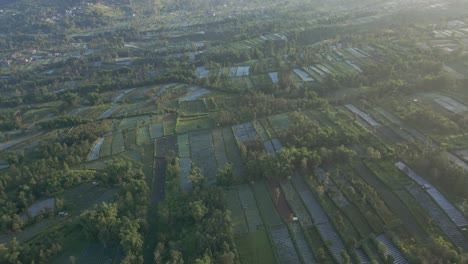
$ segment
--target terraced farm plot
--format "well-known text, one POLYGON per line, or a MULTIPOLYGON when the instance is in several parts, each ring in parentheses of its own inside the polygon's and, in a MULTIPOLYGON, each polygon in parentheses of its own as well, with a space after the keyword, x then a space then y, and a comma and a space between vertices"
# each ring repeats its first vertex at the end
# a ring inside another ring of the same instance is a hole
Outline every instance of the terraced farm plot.
POLYGON ((243 123, 239 125, 236 125, 232 127, 233 132, 236 138, 239 143, 245 143, 249 141, 250 140, 246 129, 243 123))
POLYGON ((265 224, 269 226, 273 226, 282 225, 283 222, 275 207, 274 202, 270 196, 268 189, 264 182, 256 182, 253 186, 254 191, 256 199, 264 220, 265 224))
POLYGON ((256 133, 254 133, 260 137, 262 141, 266 141, 270 139, 267 132, 266 131, 261 123, 257 121, 252 121, 252 124, 256 131, 256 133))
POLYGON ((259 226, 263 224, 254 194, 251 189, 247 184, 237 186, 239 196, 241 203, 242 208, 244 212, 249 232, 255 232, 259 226))
POLYGON ((210 185, 215 184, 216 182, 217 171, 216 158, 214 154, 214 148, 212 136, 210 131, 204 130, 190 133, 189 136, 191 151, 191 158, 194 165, 200 168, 203 172, 207 180, 207 184, 210 185))
POLYGON ((156 123, 158 124, 154 124, 150 125, 149 129, 150 131, 150 135, 151 139, 160 138, 158 137, 163 137, 164 135, 163 127, 163 123, 156 123))
POLYGON ((348 104, 344 106, 347 108, 352 112, 356 114, 363 119, 370 125, 374 127, 378 127, 381 125, 376 121, 369 115, 360 110, 353 105, 352 104, 348 104))
POLYGON ((192 183, 189 177, 191 169, 191 163, 190 158, 186 157, 182 157, 184 158, 179 158, 180 178, 180 187, 181 191, 188 191, 192 189, 192 183))
POLYGON ((452 242, 455 246, 460 247, 464 250, 468 250, 468 243, 463 235, 458 229, 455 224, 450 221, 448 217, 437 204, 433 201, 429 195, 422 190, 419 186, 413 185, 406 186, 407 189, 424 209, 429 216, 433 219, 445 234, 452 242))
POLYGON ((109 135, 104 138, 104 141, 100 150, 99 155, 100 158, 106 157, 111 155, 112 153, 112 144, 113 136, 111 135, 109 135))
POLYGON ((317 262, 306 239, 303 231, 299 223, 298 222, 294 222, 292 223, 291 224, 291 231, 298 250, 298 252, 301 258, 304 263, 317 263, 317 262))
POLYGON ((118 130, 130 129, 140 125, 150 120, 150 117, 148 116, 132 116, 134 117, 129 117, 123 118, 120 122, 118 126, 118 130))
POLYGON ((112 139, 112 144, 111 148, 112 152, 112 155, 115 155, 125 151, 125 142, 124 137, 122 133, 114 133, 112 139))
POLYGON ((199 115, 201 116, 189 117, 185 117, 179 116, 177 119, 176 125, 175 129, 176 133, 187 133, 193 131, 205 129, 210 129, 214 127, 214 121, 207 115, 199 115))
POLYGON ((287 228, 285 225, 281 225, 274 227, 270 228, 270 233, 279 258, 280 263, 301 263, 301 262, 292 242, 292 240, 287 228))
POLYGON ((300 175, 296 174, 293 177, 293 183, 295 187, 298 191, 299 195, 309 212, 312 216, 316 225, 316 227, 322 238, 324 242, 330 241, 332 245, 329 245, 329 248, 333 257, 341 263, 342 261, 341 252, 346 250, 345 246, 340 237, 335 229, 329 221, 327 216, 325 212, 308 187, 304 180, 300 175))
POLYGON ((227 157, 229 162, 233 164, 234 169, 234 173, 236 177, 240 177, 243 171, 243 167, 242 158, 232 131, 230 128, 223 128, 222 131, 223 139, 225 144, 226 152, 227 157))
POLYGON ((280 81, 279 80, 278 72, 271 72, 270 74, 269 72, 269 77, 270 77, 272 82, 275 84, 276 84, 280 81))
POLYGON ((177 135, 177 136, 178 156, 182 158, 186 158, 190 157, 190 148, 189 135, 187 134, 179 134, 181 135, 177 135))
POLYGON ((180 101, 179 103, 178 112, 181 113, 193 114, 194 113, 203 113, 207 112, 207 109, 205 104, 203 100, 194 100, 190 101, 180 101))
POLYGON ((283 222, 287 223, 291 220, 290 217, 291 217, 293 213, 290 208, 287 202, 284 194, 281 190, 281 186, 274 180, 270 179, 267 182, 267 186, 271 196, 273 198, 274 204, 277 210, 283 221, 283 222))
POLYGON ((169 136, 174 134, 175 133, 177 124, 175 119, 170 119, 172 120, 164 120, 163 122, 163 126, 164 136, 169 136))
POLYGON ((468 111, 468 107, 449 97, 441 96, 440 97, 433 100, 446 109, 454 113, 461 113, 466 112, 468 111))
POLYGON ((219 129, 214 129, 216 130, 212 130, 212 134, 214 145, 214 150, 218 168, 224 168, 228 161, 225 150, 224 139, 223 141, 222 131, 219 129))
POLYGON ((248 227, 238 194, 237 189, 233 189, 231 190, 225 191, 225 195, 227 203, 227 206, 231 212, 231 219, 233 227, 234 234, 243 234, 248 232, 248 227))
POLYGON ((304 228, 309 228, 312 224, 312 220, 309 214, 303 204, 301 200, 301 199, 292 185, 290 181, 282 181, 281 183, 281 187, 284 193, 284 195, 287 201, 298 220, 304 228))
POLYGON ((401 252, 391 240, 384 234, 380 235, 381 236, 376 237, 376 241, 385 245, 387 249, 386 254, 387 255, 391 255, 393 258, 395 264, 404 264, 409 263, 401 252))
POLYGON ((160 158, 156 157, 154 163, 154 178, 152 188, 151 201, 153 205, 157 204, 158 203, 164 199, 165 191, 164 193, 165 185, 165 175, 167 164, 166 159, 164 158, 160 158))
POLYGON ((302 81, 307 82, 311 82, 316 80, 313 78, 307 73, 302 70, 298 69, 293 69, 294 73, 296 73, 302 81))
POLYGON ((193 90, 192 90, 186 95, 184 97, 180 98, 180 101, 191 101, 195 100, 200 97, 211 92, 210 90, 197 88, 193 90))
POLYGON ((137 130, 137 136, 136 141, 137 145, 141 145, 150 141, 151 141, 151 137, 150 133, 149 128, 148 126, 144 126, 142 127, 138 127, 137 130))
POLYGON ((105 139, 106 138, 102 137, 98 139, 98 140, 95 144, 89 156, 89 161, 97 160, 99 157, 99 155, 100 151, 105 139))
POLYGON ((136 146, 137 134, 137 129, 135 128, 136 129, 127 130, 126 135, 125 132, 123 130, 125 142, 125 146, 127 149, 131 149, 135 147, 136 146))
POLYGON ((164 137, 156 139, 156 157, 164 157, 172 155, 177 155, 177 149, 176 145, 177 141, 177 137, 175 136, 167 136, 169 137, 164 137))
POLYGON ((466 219, 454 205, 451 202, 447 200, 443 194, 438 191, 436 187, 435 187, 430 183, 422 177, 417 174, 402 162, 401 161, 394 164, 410 178, 416 182, 421 186, 424 186, 424 189, 445 212, 454 223, 459 227, 463 227, 468 225, 468 221, 466 219))
POLYGON ((251 264, 264 263, 271 263, 273 264, 278 263, 274 249, 273 249, 269 239, 267 233, 264 228, 259 228, 259 229, 243 235, 236 237, 235 239, 237 246, 241 263, 251 264))

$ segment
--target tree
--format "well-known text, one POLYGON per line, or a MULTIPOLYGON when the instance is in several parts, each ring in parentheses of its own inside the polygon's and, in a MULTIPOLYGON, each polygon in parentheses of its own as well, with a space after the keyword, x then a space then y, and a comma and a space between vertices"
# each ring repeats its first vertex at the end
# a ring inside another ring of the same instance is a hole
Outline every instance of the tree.
POLYGON ((108 204, 104 202, 101 205, 97 206, 92 210, 87 210, 82 213, 80 217, 81 219, 81 224, 86 235, 92 238, 97 239, 102 242, 106 246, 108 242, 112 241, 117 239, 118 235, 118 230, 120 222, 118 216, 117 203, 112 203, 108 204))
POLYGON ((199 200, 190 203, 190 210, 191 208, 193 218, 198 222, 202 219, 208 211, 207 207, 204 205, 203 201, 199 200))
POLYGON ((347 264, 351 263, 351 259, 347 252, 346 251, 342 251, 340 254, 341 258, 342 258, 342 262, 343 264, 347 264))

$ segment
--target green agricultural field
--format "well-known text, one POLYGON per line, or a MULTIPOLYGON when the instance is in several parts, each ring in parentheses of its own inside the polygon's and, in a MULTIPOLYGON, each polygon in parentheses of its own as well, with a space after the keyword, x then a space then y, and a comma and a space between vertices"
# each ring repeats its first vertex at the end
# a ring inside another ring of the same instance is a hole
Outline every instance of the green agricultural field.
POLYGON ((137 130, 137 145, 141 145, 150 141, 151 141, 151 138, 149 128, 148 126, 142 126, 144 127, 139 127, 137 130))
POLYGON ((201 100, 185 101, 180 101, 179 104, 178 110, 179 114, 186 114, 203 113, 207 111, 207 109, 204 100, 200 99, 201 100))
POLYGON ((204 116, 184 117, 178 117, 176 122, 176 126, 175 130, 177 134, 190 132, 192 131, 206 129, 210 129, 214 127, 214 121, 208 116, 206 116, 202 115, 204 116))
POLYGON ((113 136, 111 135, 107 136, 106 136, 104 141, 101 147, 101 149, 99 153, 99 156, 100 158, 110 156, 112 153, 112 140, 113 136))
POLYGON ((251 264, 264 263, 277 263, 276 255, 273 249, 270 241, 268 237, 267 233, 264 228, 259 228, 257 231, 236 237, 236 243, 237 245, 241 263, 251 264))
POLYGON ((125 151, 125 142, 124 137, 122 133, 115 133, 114 135, 113 133, 112 144, 112 148, 111 146, 112 151, 112 155, 118 154, 124 151, 125 151))
POLYGON ((166 136, 174 134, 176 129, 177 124, 175 119, 170 119, 172 120, 163 121, 163 126, 164 136, 166 136))
POLYGON ((286 113, 282 114, 281 114, 268 117, 268 120, 272 128, 278 133, 289 127, 290 123, 289 121, 288 114, 286 113))
POLYGON ((190 157, 190 148, 189 135, 187 134, 182 134, 177 136, 177 141, 178 151, 179 157, 184 158, 190 157))
POLYGON ((275 207, 274 202, 271 197, 267 187, 264 182, 256 182, 253 186, 254 191, 256 199, 264 221, 267 225, 271 226, 275 226, 283 224, 282 220, 275 207))

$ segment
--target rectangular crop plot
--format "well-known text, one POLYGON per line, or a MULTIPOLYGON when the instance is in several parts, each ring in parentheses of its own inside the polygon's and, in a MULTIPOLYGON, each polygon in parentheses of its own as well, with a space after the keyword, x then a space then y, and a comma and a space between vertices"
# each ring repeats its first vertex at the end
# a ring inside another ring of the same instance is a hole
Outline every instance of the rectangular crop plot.
POLYGON ((257 230, 258 226, 263 224, 257 205, 254 195, 251 189, 248 185, 244 184, 245 185, 239 185, 238 188, 239 197, 241 202, 241 205, 245 215, 248 226, 249 232, 253 232, 257 230))
POLYGON ((451 202, 447 200, 443 194, 438 191, 436 187, 435 187, 422 177, 417 174, 402 162, 400 161, 395 164, 395 165, 410 178, 416 182, 420 185, 423 186, 426 191, 434 200, 445 212, 454 223, 459 227, 467 226, 468 222, 464 216, 460 212, 451 202))
POLYGON ((467 112, 468 111, 468 107, 449 97, 442 96, 433 100, 443 107, 452 112, 457 113, 467 112))
POLYGON ((250 140, 254 140, 257 136, 257 133, 252 123, 250 122, 246 122, 248 123, 244 123, 244 126, 246 131, 248 135, 250 140))
POLYGON ((132 130, 127 130, 126 137, 124 137, 125 141, 125 146, 128 150, 129 149, 133 148, 136 144, 137 130, 135 129, 130 129, 132 130))
POLYGON ((101 137, 96 143, 93 148, 91 152, 89 157, 89 161, 97 160, 99 157, 100 150, 104 142, 105 138, 103 137, 101 137))
POLYGON ((352 104, 348 104, 344 106, 347 108, 352 112, 356 114, 366 121, 369 124, 374 127, 377 127, 382 126, 376 121, 369 115, 360 110, 353 105, 352 104))
POLYGON ((243 143, 249 141, 249 137, 246 129, 244 125, 245 124, 240 124, 232 127, 233 131, 234 134, 238 142, 243 143))
POLYGON ((187 191, 192 189, 192 183, 189 177, 191 169, 191 163, 190 158, 181 158, 179 159, 180 177, 180 187, 181 191, 187 191))
POLYGON ((277 133, 286 129, 290 126, 290 123, 287 112, 283 114, 281 114, 268 117, 268 120, 271 125, 271 126, 277 133))
POLYGON ((241 204, 237 190, 238 189, 232 189, 234 190, 225 191, 225 195, 227 203, 228 208, 231 212, 231 217, 233 228, 234 233, 236 234, 240 234, 247 233, 248 231, 248 227, 241 204))
POLYGON ((156 156, 159 157, 165 157, 171 155, 177 155, 177 147, 176 149, 177 137, 175 136, 167 136, 169 137, 164 137, 156 139, 156 156))
POLYGON ((276 250, 277 251, 280 263, 301 263, 301 262, 292 242, 290 235, 286 226, 285 225, 281 225, 270 229, 270 233, 276 250))
POLYGON ((310 248, 304 235, 304 233, 299 223, 298 222, 295 222, 291 223, 291 230, 298 249, 298 252, 302 259, 304 263, 317 263, 317 262, 310 248))
POLYGON ((393 257, 394 261, 395 264, 403 264, 408 263, 404 256, 392 241, 384 234, 381 235, 377 237, 376 236, 376 241, 385 245, 387 249, 386 254, 386 255, 390 255, 393 257))
POLYGON ((189 136, 191 151, 191 159, 195 166, 199 167, 202 171, 207 180, 207 184, 211 185, 216 183, 217 170, 217 166, 216 159, 214 153, 214 149, 212 136, 209 130, 199 131, 190 133, 189 136))
POLYGON ((239 67, 237 68, 236 77, 249 76, 250 68, 250 66, 246 66, 244 67, 239 67))
POLYGON ((259 228, 258 230, 236 237, 235 239, 239 253, 240 263, 277 263, 274 250, 271 244, 267 234, 264 228, 259 228))
POLYGON ((310 75, 302 70, 298 69, 293 69, 293 70, 302 80, 302 81, 306 82, 315 81, 310 75))
POLYGON ((137 145, 141 145, 150 141, 151 141, 151 138, 149 128, 148 126, 142 126, 144 127, 139 127, 137 131, 137 145))
POLYGON ((235 140, 232 130, 229 128, 223 128, 222 131, 223 139, 225 144, 226 154, 229 161, 229 162, 233 164, 234 168, 234 173, 236 177, 240 177, 243 171, 243 165, 242 158, 235 140))
POLYGON ((156 123, 158 124, 153 124, 149 127, 150 133, 151 138, 153 139, 157 138, 162 137, 164 136, 163 125, 163 123, 156 123))
POLYGON ((295 215, 295 217, 297 217, 299 222, 306 228, 311 226, 312 225, 312 221, 310 216, 308 213, 296 191, 292 185, 290 181, 285 181, 281 182, 281 187, 284 193, 284 195, 287 201, 291 207, 295 215))
POLYGON ((293 177, 293 183, 297 190, 305 206, 308 210, 313 219, 316 224, 324 223, 328 222, 328 218, 325 212, 322 208, 305 182, 300 175, 296 174, 293 177))
POLYGON ((224 142, 221 130, 217 129, 212 131, 212 136, 213 138, 215 155, 218 167, 219 168, 224 168, 224 167, 228 162, 227 156, 226 155, 224 142))
POLYGON ((112 155, 118 154, 124 151, 125 151, 125 145, 124 138, 122 133, 115 133, 117 134, 113 134, 111 151, 112 149, 112 155))
POLYGON ((266 131, 261 123, 257 121, 252 121, 252 125, 253 125, 258 135, 261 139, 262 141, 266 141, 270 139, 267 132, 266 131))
POLYGON ((178 155, 178 156, 182 158, 186 158, 190 157, 190 148, 189 135, 187 134, 182 134, 177 136, 178 155))
POLYGON ((255 196, 264 219, 265 224, 272 226, 280 225, 283 223, 280 216, 277 211, 270 195, 266 186, 263 182, 257 182, 253 185, 255 196))

